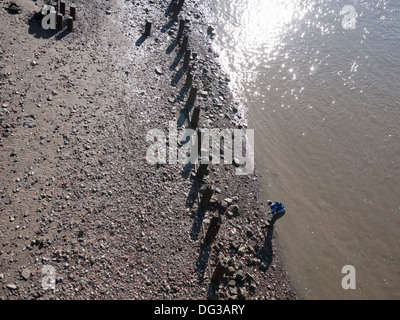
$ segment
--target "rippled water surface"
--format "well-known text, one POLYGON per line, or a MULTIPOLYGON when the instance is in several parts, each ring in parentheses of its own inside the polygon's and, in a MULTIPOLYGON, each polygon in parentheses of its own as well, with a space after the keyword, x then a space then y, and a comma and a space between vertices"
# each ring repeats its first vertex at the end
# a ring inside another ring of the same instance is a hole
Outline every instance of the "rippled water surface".
POLYGON ((284 0, 212 0, 210 13, 216 32, 214 44, 224 66, 230 74, 248 112, 249 127, 255 129, 256 142, 256 162, 263 179, 264 190, 268 197, 285 202, 288 214, 277 223, 276 234, 285 252, 284 261, 301 298, 312 299, 400 299, 399 231, 400 216, 400 2, 393 0, 372 1, 284 0), (341 272, 344 265, 353 265, 356 270, 356 290, 344 290, 340 284, 344 276, 341 272), (341 12, 346 5, 352 5, 356 12, 355 28, 344 29, 342 22, 350 12, 341 12))

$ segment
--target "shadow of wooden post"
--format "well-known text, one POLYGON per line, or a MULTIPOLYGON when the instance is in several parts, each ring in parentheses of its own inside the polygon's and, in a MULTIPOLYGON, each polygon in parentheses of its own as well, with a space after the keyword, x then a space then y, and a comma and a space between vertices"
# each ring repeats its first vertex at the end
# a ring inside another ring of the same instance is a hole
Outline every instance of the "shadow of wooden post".
POLYGON ((184 56, 183 68, 186 70, 188 69, 190 61, 191 55, 191 50, 189 49, 187 49, 184 56))
POLYGON ((192 71, 190 67, 189 68, 187 74, 185 85, 188 89, 189 88, 192 86, 193 78, 192 71))
POLYGON ((197 171, 196 176, 196 177, 198 180, 202 180, 206 174, 208 169, 209 164, 200 164, 197 171))
POLYGON ((185 20, 181 19, 179 23, 179 27, 177 37, 177 39, 180 39, 182 37, 184 30, 185 24, 185 20))
POLYGON ((194 87, 191 87, 188 100, 187 102, 188 106, 192 107, 193 106, 196 99, 198 89, 197 88, 197 87, 192 86, 194 87))
POLYGON ((212 276, 211 281, 213 284, 218 285, 221 281, 223 277, 228 271, 228 263, 227 258, 219 260, 219 261, 214 271, 212 276))
POLYGON ((211 201, 212 195, 213 197, 213 192, 214 192, 211 186, 207 186, 207 187, 203 194, 202 194, 200 203, 202 208, 205 209, 208 207, 211 201))
POLYGON ((219 231, 222 224, 222 221, 221 216, 216 216, 211 219, 210 224, 205 237, 205 244, 208 245, 212 244, 214 241, 219 231))
POLYGON ((198 106, 194 108, 193 111, 191 119, 191 125, 192 129, 196 130, 198 126, 200 115, 200 107, 198 106))
POLYGON ((181 47, 179 51, 179 54, 182 54, 187 50, 189 37, 186 34, 183 39, 181 47))

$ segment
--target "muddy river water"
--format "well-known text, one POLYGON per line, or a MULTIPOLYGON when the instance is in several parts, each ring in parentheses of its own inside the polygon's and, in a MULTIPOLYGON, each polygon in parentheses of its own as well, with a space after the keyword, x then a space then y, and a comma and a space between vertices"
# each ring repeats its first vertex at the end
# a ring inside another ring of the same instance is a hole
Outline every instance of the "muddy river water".
POLYGON ((399 241, 400 207, 400 2, 393 0, 370 1, 286 0, 211 0, 211 5, 206 4, 215 32, 214 46, 219 53, 222 64, 233 79, 232 83, 248 113, 248 125, 255 130, 255 148, 257 168, 261 175, 266 197, 284 202, 287 208, 287 215, 277 222, 276 229, 279 244, 284 248, 284 262, 301 299, 400 299, 400 245, 399 241), (356 289, 345 290, 342 285, 343 266, 354 266, 356 289))

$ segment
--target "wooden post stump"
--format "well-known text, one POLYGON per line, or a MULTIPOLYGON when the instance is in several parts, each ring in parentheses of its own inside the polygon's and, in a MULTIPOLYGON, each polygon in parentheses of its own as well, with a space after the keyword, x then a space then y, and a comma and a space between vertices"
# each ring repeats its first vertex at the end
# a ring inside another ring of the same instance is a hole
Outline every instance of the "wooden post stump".
POLYGON ((75 5, 71 5, 70 8, 70 15, 73 19, 75 22, 76 18, 76 7, 75 5))
POLYGON ((60 13, 57 14, 56 22, 56 26, 58 30, 62 30, 63 28, 63 15, 60 13))
POLYGON ((65 2, 61 1, 63 2, 60 2, 60 12, 62 15, 66 15, 65 14, 66 5, 65 2))
POLYGON ((73 18, 71 17, 67 17, 67 28, 69 32, 73 32, 73 18))
POLYGON ((146 21, 145 30, 144 35, 148 37, 151 35, 152 22, 150 21, 146 21))

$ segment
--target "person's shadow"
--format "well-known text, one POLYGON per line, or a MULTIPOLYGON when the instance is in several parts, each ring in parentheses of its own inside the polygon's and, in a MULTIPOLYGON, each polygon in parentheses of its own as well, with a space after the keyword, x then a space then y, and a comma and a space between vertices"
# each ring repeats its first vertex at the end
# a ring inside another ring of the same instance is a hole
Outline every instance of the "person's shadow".
POLYGON ((267 268, 269 267, 272 262, 273 256, 273 251, 272 242, 274 230, 274 226, 272 225, 271 227, 267 228, 267 233, 265 236, 265 240, 263 246, 259 252, 259 257, 265 264, 267 268))
POLYGON ((199 276, 199 283, 202 283, 204 280, 204 275, 208 265, 208 261, 210 256, 211 251, 211 247, 210 245, 203 242, 200 249, 200 253, 197 262, 196 261, 197 272, 199 276))

